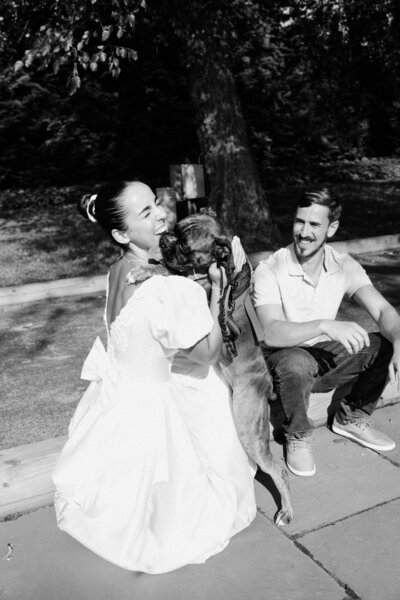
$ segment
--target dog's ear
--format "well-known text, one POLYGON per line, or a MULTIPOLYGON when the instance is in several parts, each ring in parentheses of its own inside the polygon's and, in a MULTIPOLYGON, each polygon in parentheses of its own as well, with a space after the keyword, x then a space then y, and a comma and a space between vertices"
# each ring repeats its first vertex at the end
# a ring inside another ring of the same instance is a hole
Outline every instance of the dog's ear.
POLYGON ((228 238, 222 237, 216 237, 213 242, 211 250, 211 254, 213 258, 217 263, 218 266, 222 266, 225 268, 228 278, 229 279, 233 274, 235 268, 233 259, 232 250, 231 244, 228 238))
POLYGON ((212 208, 208 207, 203 207, 199 209, 199 213, 205 215, 210 216, 215 219, 217 216, 217 214, 212 208))
POLYGON ((186 274, 193 266, 193 262, 191 259, 191 249, 184 244, 181 240, 177 238, 174 232, 166 232, 161 234, 160 241, 159 243, 163 260, 168 269, 181 274, 186 274))

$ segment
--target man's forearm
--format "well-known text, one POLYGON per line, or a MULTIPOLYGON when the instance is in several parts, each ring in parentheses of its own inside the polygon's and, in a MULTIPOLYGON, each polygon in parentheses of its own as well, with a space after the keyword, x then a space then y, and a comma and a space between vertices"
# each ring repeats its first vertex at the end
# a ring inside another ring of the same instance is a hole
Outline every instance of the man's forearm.
POLYGON ((397 312, 392 306, 388 306, 382 312, 380 316, 377 321, 380 331, 392 344, 400 347, 400 317, 397 312))
POLYGON ((299 346, 308 340, 320 335, 323 333, 321 324, 322 320, 316 320, 302 323, 282 321, 276 320, 266 325, 261 322, 264 332, 264 341, 267 346, 278 348, 299 346))

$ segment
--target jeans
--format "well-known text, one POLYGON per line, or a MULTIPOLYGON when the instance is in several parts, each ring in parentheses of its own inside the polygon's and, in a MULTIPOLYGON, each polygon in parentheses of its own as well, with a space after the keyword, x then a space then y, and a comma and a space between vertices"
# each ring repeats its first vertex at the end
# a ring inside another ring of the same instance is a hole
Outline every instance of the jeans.
POLYGON ((283 427, 285 435, 308 433, 313 428, 307 416, 310 392, 324 392, 337 389, 336 395, 339 394, 340 406, 335 416, 338 422, 342 424, 357 418, 371 415, 375 409, 388 378, 388 367, 393 351, 392 345, 379 333, 369 333, 370 346, 350 355, 341 343, 333 341, 321 342, 309 347, 296 347, 280 349, 264 348, 264 355, 274 382, 274 389, 285 413, 283 427))

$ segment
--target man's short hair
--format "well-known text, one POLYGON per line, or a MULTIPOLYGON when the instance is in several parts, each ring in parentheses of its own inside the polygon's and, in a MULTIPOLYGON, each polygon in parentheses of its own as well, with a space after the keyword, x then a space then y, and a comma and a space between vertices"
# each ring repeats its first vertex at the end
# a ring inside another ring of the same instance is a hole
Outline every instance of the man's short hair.
POLYGON ((330 223, 339 220, 342 211, 342 207, 338 200, 332 194, 327 188, 322 188, 305 191, 298 201, 297 206, 299 208, 308 207, 316 204, 326 206, 329 210, 328 218, 330 223))

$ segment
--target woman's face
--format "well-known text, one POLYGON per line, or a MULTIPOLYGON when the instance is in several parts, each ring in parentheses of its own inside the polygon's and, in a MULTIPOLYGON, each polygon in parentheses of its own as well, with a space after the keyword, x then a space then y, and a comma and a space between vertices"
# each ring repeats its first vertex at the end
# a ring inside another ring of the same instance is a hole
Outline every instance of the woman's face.
POLYGON ((140 182, 131 182, 127 187, 122 198, 125 211, 125 220, 126 228, 124 232, 125 238, 124 243, 132 244, 141 249, 147 251, 151 248, 158 247, 160 234, 167 231, 166 216, 166 212, 159 202, 150 188, 146 185, 140 182))

